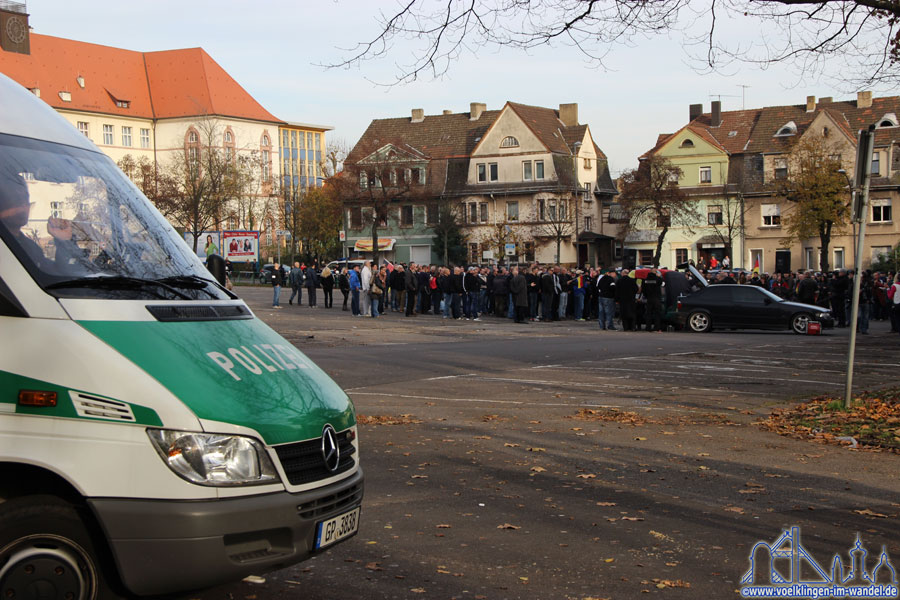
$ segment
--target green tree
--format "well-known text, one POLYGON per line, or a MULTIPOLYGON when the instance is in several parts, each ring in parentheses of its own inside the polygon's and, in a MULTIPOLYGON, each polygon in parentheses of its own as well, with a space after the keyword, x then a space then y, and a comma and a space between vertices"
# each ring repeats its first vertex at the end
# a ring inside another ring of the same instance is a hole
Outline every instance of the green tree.
POLYGON ((437 222, 433 224, 434 238, 435 245, 441 250, 443 265, 461 265, 467 263, 466 237, 460 226, 460 217, 458 208, 445 201, 438 204, 437 209, 437 222))
POLYGON ((305 252, 320 262, 326 257, 338 257, 340 253, 339 231, 341 227, 341 201, 332 187, 312 188, 306 192, 297 212, 299 216, 299 225, 298 234, 305 242, 305 252))
POLYGON ((786 246, 794 241, 817 237, 820 241, 820 264, 823 271, 829 270, 829 248, 832 237, 841 232, 850 221, 850 209, 846 178, 841 170, 843 166, 840 157, 840 151, 821 136, 809 134, 799 141, 788 158, 788 175, 777 183, 774 191, 790 203, 791 209, 782 216, 782 224, 786 234, 782 242, 786 246))
POLYGON ((637 169, 625 172, 621 177, 621 193, 617 199, 629 218, 625 232, 641 229, 658 229, 656 250, 653 259, 653 265, 658 267, 665 237, 671 227, 680 227, 691 233, 694 226, 700 222, 703 216, 697 208, 697 202, 685 195, 678 185, 678 180, 682 173, 681 169, 665 158, 654 154, 642 160, 637 169))

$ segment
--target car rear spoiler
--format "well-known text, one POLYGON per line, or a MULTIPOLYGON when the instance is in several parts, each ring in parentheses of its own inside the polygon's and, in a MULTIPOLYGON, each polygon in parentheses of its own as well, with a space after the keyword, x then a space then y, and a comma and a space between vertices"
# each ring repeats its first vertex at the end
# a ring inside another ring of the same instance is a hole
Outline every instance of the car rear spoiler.
POLYGON ((703 287, 709 287, 709 283, 706 279, 695 267, 692 263, 687 262, 679 264, 676 268, 680 270, 686 270, 690 272, 699 285, 703 287))

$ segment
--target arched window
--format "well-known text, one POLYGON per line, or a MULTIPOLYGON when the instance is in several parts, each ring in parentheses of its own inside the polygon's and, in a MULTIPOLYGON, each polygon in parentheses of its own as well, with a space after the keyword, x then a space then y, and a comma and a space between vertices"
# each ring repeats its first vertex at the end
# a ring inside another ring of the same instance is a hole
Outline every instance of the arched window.
POLYGON ((775 135, 778 136, 789 136, 797 134, 797 127, 794 121, 790 121, 780 128, 775 135))
POLYGON ((270 146, 270 140, 267 134, 263 134, 263 135, 261 139, 261 146, 270 146))
POLYGON ((511 136, 507 136, 501 141, 500 148, 508 148, 519 147, 519 141, 515 137, 511 136))
POLYGON ((895 113, 886 113, 879 122, 878 126, 879 128, 890 127, 898 127, 898 121, 895 113))
POLYGON ((694 142, 690 139, 685 139, 680 145, 681 148, 693 148, 694 146, 694 142))
POLYGON ((188 143, 193 144, 198 143, 199 139, 198 135, 196 131, 190 130, 188 136, 188 143))
POLYGON ((227 144, 232 144, 233 142, 233 135, 231 131, 226 131, 224 135, 224 143, 227 144))

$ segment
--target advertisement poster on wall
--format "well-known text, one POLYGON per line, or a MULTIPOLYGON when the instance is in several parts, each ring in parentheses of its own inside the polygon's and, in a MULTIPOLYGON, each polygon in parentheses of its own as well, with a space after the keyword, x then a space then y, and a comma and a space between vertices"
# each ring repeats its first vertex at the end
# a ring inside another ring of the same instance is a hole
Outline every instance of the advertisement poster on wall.
MULTIPOLYGON (((213 254, 217 254, 222 255, 222 248, 220 236, 220 232, 216 231, 203 231, 197 241, 197 246, 196 253, 201 260, 205 261, 208 255, 213 254)), ((194 243, 193 233, 188 232, 184 232, 184 238, 189 248, 193 249, 194 243)))
POLYGON ((259 235, 259 231, 223 231, 223 244, 222 248, 224 258, 233 262, 254 262, 258 261, 259 235))

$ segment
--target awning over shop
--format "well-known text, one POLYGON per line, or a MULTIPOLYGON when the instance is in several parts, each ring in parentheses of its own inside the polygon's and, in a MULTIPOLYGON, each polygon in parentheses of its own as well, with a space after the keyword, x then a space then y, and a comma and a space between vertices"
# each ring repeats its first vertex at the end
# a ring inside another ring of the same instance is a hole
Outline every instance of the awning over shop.
MULTIPOLYGON (((395 238, 378 238, 378 251, 392 251, 397 240, 395 238)), ((355 251, 371 252, 373 247, 372 240, 370 239, 356 241, 354 247, 355 251)))
POLYGON ((716 235, 707 235, 697 240, 696 243, 698 248, 725 248, 725 245, 720 237, 716 235))

